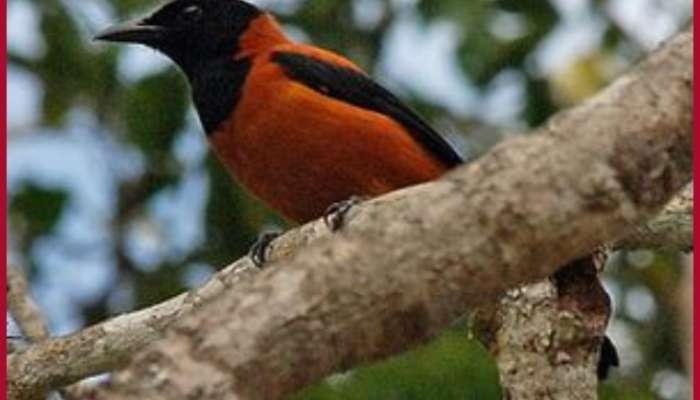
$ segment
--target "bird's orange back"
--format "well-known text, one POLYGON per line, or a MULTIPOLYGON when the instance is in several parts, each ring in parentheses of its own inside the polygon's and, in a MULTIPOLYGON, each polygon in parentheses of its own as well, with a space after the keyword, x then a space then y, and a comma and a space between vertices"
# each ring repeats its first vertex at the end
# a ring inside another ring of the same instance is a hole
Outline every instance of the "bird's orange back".
POLYGON ((328 96, 290 78, 279 64, 273 61, 274 55, 280 53, 295 53, 361 72, 352 62, 333 53, 310 46, 292 43, 283 36, 274 34, 279 27, 267 14, 253 22, 247 34, 242 37, 240 52, 235 57, 252 57, 252 65, 233 115, 210 136, 213 149, 232 174, 255 195, 290 220, 302 222, 320 217, 329 205, 356 196, 376 196, 403 187, 435 179, 445 172, 447 167, 418 143, 401 124, 385 115, 328 96))

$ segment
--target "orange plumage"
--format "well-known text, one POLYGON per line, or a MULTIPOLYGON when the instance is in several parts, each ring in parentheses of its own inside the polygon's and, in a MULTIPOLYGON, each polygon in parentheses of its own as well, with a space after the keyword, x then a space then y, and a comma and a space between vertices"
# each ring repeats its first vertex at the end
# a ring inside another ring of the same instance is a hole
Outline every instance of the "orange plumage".
POLYGON ((372 81, 358 66, 337 54, 312 46, 295 43, 288 39, 272 16, 241 0, 175 0, 137 24, 111 30, 102 35, 101 39, 142 43, 162 51, 177 63, 188 77, 193 89, 194 101, 214 151, 233 176, 260 199, 292 221, 303 222, 320 217, 330 205, 355 196, 372 197, 400 188, 434 179, 461 161, 449 145, 414 113, 387 91, 372 81))
POLYGON ((241 183, 272 208, 293 221, 302 222, 320 217, 329 205, 356 195, 375 196, 403 187, 437 178, 447 169, 415 141, 401 125, 386 116, 328 97, 288 78, 277 64, 270 62, 271 54, 277 51, 288 51, 308 55, 359 70, 353 63, 334 54, 308 46, 293 44, 280 35, 262 36, 257 31, 276 32, 277 25, 266 15, 255 22, 249 34, 243 36, 241 52, 253 56, 253 64, 243 89, 241 99, 232 117, 211 135, 211 142, 219 158, 241 183))

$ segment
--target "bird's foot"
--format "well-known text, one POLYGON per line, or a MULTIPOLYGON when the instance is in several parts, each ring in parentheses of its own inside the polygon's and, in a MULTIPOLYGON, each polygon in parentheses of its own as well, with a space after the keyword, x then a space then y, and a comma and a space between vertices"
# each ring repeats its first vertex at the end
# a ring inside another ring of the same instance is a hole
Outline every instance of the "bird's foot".
POLYGON ((359 196, 351 196, 349 199, 335 203, 328 207, 325 212, 323 219, 327 227, 333 232, 337 231, 342 228, 347 213, 355 206, 359 204, 365 199, 359 196))
POLYGON ((281 231, 268 231, 260 234, 255 242, 249 250, 249 256, 254 265, 259 268, 262 268, 267 261, 268 253, 271 244, 275 239, 281 235, 281 231))

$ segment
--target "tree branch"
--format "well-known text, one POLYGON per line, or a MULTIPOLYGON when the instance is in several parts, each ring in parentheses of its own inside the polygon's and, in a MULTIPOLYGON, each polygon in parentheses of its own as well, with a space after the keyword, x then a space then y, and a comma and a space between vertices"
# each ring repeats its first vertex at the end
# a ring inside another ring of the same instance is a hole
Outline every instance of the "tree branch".
POLYGON ((495 357, 505 398, 513 400, 566 399, 597 399, 598 375, 598 363, 600 352, 611 311, 610 299, 598 278, 598 273, 602 272, 607 256, 607 249, 601 248, 592 255, 575 261, 566 266, 551 277, 537 283, 523 286, 511 290, 497 302, 478 310, 472 317, 474 331, 495 357))
MULTIPOLYGON (((690 180, 692 127, 692 33, 678 35, 636 69, 590 101, 555 117, 535 135, 507 141, 476 162, 453 172, 440 181, 414 187, 369 202, 352 211, 348 226, 338 236, 318 235, 325 228, 320 223, 309 224, 278 243, 275 254, 282 260, 249 280, 249 263, 243 260, 208 285, 211 290, 177 298, 157 308, 152 338, 177 315, 178 322, 165 338, 141 354, 102 396, 109 398, 179 399, 194 395, 199 398, 277 399, 334 371, 393 354, 435 335, 455 318, 498 297, 507 289, 551 275, 556 268, 606 242, 616 242, 649 218, 690 180), (294 250, 314 238, 314 245, 294 250), (237 281, 236 290, 223 290, 237 281)), ((16 398, 71 382, 81 376, 81 362, 71 365, 65 358, 57 368, 54 356, 59 352, 72 360, 126 346, 105 341, 105 332, 90 338, 89 330, 33 347, 9 358, 10 392, 16 398)), ((124 327, 150 319, 147 312, 125 317, 117 326, 124 327)))
POLYGON ((23 271, 19 267, 12 265, 8 265, 7 270, 7 293, 8 309, 15 320, 19 328, 29 341, 39 341, 49 337, 49 331, 43 316, 39 308, 34 301, 30 294, 29 285, 23 271))
POLYGON ((649 222, 638 227, 633 234, 627 237, 617 244, 617 247, 632 249, 644 248, 670 251, 691 252, 693 248, 693 187, 690 183, 686 188, 669 203, 660 214, 649 222))
MULTIPOLYGON (((50 381, 53 388, 73 383, 87 377, 114 370, 123 367, 133 355, 160 338, 171 324, 206 301, 216 297, 224 291, 236 288, 239 283, 249 279, 260 271, 246 258, 242 258, 216 274, 203 286, 148 308, 115 317, 66 337, 52 339, 50 344, 34 347, 28 355, 42 364, 46 363, 42 380, 50 381), (55 365, 52 361, 58 352, 67 356, 65 365, 55 365)), ((271 249, 270 257, 272 261, 291 256, 301 249, 330 235, 322 224, 315 223, 290 231, 275 241, 271 249)), ((618 246, 672 248, 678 243, 692 242, 692 231, 687 233, 691 238, 683 238, 667 223, 667 231, 673 234, 666 238, 659 230, 653 240, 625 239, 618 246)), ((661 225, 658 221, 668 221, 673 216, 682 221, 692 217, 692 209, 682 207, 683 211, 678 213, 676 204, 688 204, 687 195, 693 192, 687 187, 656 217, 636 230, 643 231, 645 226, 661 225)))

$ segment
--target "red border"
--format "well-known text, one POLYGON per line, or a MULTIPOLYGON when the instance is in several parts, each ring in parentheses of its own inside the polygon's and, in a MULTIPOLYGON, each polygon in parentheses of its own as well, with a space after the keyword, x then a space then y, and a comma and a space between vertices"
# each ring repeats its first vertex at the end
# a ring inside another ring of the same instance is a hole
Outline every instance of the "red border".
MULTIPOLYGON (((2 118, 3 122, 1 132, 3 144, 2 149, 2 182, 3 190, 0 200, 2 208, 7 210, 7 1, 2 1, 2 6, 0 12, 3 23, 2 36, 2 56, 3 60, 0 64, 1 73, 4 78, 2 81, 2 108, 2 118)), ((2 398, 7 398, 7 363, 3 361, 0 365, 0 383, 2 398)), ((7 264, 7 211, 4 220, 0 229, 0 238, 3 251, 7 264)), ((0 296, 0 304, 3 309, 7 310, 6 295, 0 296)), ((2 287, 6 287, 6 273, 3 272, 0 276, 2 283, 2 287)), ((7 346, 3 344, 0 348, 4 355, 3 359, 7 359, 7 346)), ((2 337, 6 337, 7 331, 7 324, 2 324, 2 337)))

